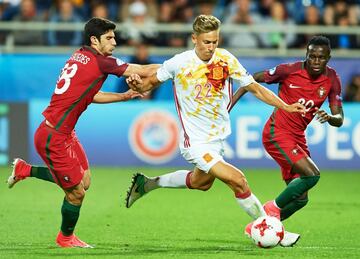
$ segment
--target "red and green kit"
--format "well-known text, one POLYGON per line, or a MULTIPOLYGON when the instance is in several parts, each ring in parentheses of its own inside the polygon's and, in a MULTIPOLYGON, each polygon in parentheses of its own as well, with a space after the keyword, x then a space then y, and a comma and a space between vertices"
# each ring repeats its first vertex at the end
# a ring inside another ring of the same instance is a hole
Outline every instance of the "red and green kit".
POLYGON ((280 109, 275 109, 265 125, 263 132, 263 144, 266 150, 280 166, 282 171, 283 179, 288 181, 299 176, 297 175, 292 175, 291 172, 292 165, 302 158, 310 155, 305 136, 305 130, 314 117, 314 113, 328 98, 329 106, 342 106, 341 89, 340 79, 335 70, 327 66, 323 74, 313 79, 308 73, 303 62, 290 63, 281 64, 274 68, 265 71, 264 76, 265 82, 270 84, 275 83, 279 84, 278 94, 281 99, 288 104, 298 102, 304 105, 306 109, 306 114, 294 113, 289 113, 280 109))

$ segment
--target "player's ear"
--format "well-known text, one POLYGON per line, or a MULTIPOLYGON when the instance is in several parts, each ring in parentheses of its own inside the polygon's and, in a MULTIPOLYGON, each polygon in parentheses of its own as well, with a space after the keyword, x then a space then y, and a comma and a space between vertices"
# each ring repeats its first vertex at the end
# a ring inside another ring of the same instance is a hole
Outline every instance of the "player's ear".
POLYGON ((99 42, 99 41, 96 36, 91 36, 90 38, 91 44, 97 45, 99 42))
POLYGON ((193 43, 196 44, 196 40, 197 38, 195 34, 196 33, 192 33, 192 37, 191 38, 193 43))

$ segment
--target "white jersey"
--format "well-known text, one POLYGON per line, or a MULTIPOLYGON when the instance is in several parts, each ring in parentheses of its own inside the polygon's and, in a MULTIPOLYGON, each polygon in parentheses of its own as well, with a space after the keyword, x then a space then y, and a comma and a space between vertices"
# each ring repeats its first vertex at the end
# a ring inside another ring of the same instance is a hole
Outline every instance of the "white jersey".
POLYGON ((201 61, 196 54, 194 49, 180 53, 168 60, 167 59, 157 71, 157 79, 162 82, 172 78, 174 85, 174 93, 176 106, 183 132, 180 141, 180 147, 185 148, 189 147, 196 143, 208 143, 213 141, 225 139, 231 132, 228 109, 231 103, 232 91, 231 78, 238 81, 240 86, 246 86, 255 81, 251 75, 250 75, 233 55, 224 49, 217 48, 212 58, 207 62, 201 61))

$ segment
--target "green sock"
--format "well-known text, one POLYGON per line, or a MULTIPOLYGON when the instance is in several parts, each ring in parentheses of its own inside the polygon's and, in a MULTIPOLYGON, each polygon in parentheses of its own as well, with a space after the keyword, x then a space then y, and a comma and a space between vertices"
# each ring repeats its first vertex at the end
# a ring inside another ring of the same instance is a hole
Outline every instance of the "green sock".
POLYGON ((62 219, 61 228, 61 232, 66 236, 70 236, 73 232, 76 224, 79 217, 81 205, 73 205, 69 203, 65 198, 61 209, 62 219))
POLYGON ((287 205, 291 202, 297 199, 304 193, 313 187, 318 181, 320 177, 321 176, 317 175, 315 176, 304 176, 295 179, 288 184, 286 188, 275 200, 275 201, 279 208, 283 209, 287 205))
POLYGON ((288 218, 297 211, 304 207, 308 202, 308 201, 307 197, 306 199, 297 199, 291 202, 283 208, 281 210, 281 219, 282 221, 288 218))
POLYGON ((55 183, 53 182, 55 182, 52 175, 47 167, 42 167, 32 166, 31 168, 30 177, 33 177, 47 181, 55 183))

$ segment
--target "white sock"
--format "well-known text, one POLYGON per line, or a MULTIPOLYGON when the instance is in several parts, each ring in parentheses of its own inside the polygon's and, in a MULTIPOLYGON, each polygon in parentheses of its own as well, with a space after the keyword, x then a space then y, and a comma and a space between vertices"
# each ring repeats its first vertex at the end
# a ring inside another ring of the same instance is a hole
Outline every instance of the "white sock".
POLYGON ((186 180, 187 176, 190 172, 189 170, 179 170, 174 172, 159 176, 159 178, 157 182, 159 187, 168 188, 188 188, 186 184, 186 180))
POLYGON ((250 196, 244 199, 238 198, 236 198, 237 201, 240 206, 245 210, 248 215, 254 219, 256 219, 261 216, 266 216, 266 214, 260 202, 257 197, 253 194, 250 195, 250 196))

